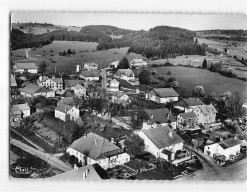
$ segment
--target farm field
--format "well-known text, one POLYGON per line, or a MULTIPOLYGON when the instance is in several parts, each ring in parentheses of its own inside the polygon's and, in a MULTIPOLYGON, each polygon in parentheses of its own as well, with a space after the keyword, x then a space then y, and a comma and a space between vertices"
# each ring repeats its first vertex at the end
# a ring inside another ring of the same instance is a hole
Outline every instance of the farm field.
POLYGON ((43 59, 48 65, 48 71, 55 72, 55 65, 56 67, 56 72, 65 72, 66 74, 70 74, 74 73, 76 69, 76 65, 81 64, 84 62, 93 62, 98 63, 100 67, 104 67, 109 65, 112 61, 121 60, 125 55, 129 61, 135 58, 144 58, 140 54, 130 53, 127 56, 128 47, 105 50, 100 51, 96 51, 97 43, 89 42, 64 41, 63 41, 53 41, 53 43, 36 49, 35 51, 29 50, 29 57, 33 59, 30 59, 17 57, 16 55, 20 55, 25 56, 25 49, 20 49, 12 51, 12 55, 11 57, 14 62, 16 62, 19 60, 25 60, 23 62, 35 62, 38 66, 43 59), (59 52, 67 51, 67 49, 75 50, 76 54, 70 56, 59 56, 59 52), (50 51, 53 50, 53 52, 50 51))
POLYGON ((208 95, 211 92, 215 92, 217 97, 228 91, 232 93, 238 92, 241 98, 242 102, 245 102, 247 97, 246 88, 246 82, 241 81, 236 79, 229 78, 221 75, 217 73, 211 72, 207 70, 185 67, 176 67, 172 66, 174 67, 160 67, 156 68, 159 75, 162 75, 168 78, 167 72, 170 70, 172 74, 171 76, 172 76, 176 77, 177 81, 178 81, 180 86, 176 89, 181 95, 186 96, 192 96, 193 89, 197 86, 202 85, 208 95))

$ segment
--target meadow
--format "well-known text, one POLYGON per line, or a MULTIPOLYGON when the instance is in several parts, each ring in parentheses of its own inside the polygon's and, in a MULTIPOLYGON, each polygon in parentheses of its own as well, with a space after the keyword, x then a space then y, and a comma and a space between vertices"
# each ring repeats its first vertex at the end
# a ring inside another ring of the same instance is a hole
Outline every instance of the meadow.
POLYGON ((232 93, 238 92, 240 96, 242 101, 245 102, 247 97, 246 88, 246 82, 231 78, 225 77, 217 73, 211 72, 207 70, 185 67, 174 66, 170 66, 168 67, 160 67, 156 68, 159 75, 161 75, 165 77, 165 78, 169 78, 170 76, 174 76, 177 80, 178 81, 180 86, 176 89, 181 95, 189 97, 193 95, 192 93, 194 88, 197 86, 202 85, 208 95, 211 92, 215 92, 217 97, 228 91, 232 93), (167 73, 170 69, 172 75, 167 75, 167 73))

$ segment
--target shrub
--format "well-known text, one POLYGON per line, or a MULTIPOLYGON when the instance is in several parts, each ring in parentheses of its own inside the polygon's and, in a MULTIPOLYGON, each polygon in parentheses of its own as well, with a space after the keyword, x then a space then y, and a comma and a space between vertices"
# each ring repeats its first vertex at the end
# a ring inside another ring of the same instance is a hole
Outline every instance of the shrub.
POLYGON ((167 73, 167 75, 171 75, 171 71, 169 70, 167 73))

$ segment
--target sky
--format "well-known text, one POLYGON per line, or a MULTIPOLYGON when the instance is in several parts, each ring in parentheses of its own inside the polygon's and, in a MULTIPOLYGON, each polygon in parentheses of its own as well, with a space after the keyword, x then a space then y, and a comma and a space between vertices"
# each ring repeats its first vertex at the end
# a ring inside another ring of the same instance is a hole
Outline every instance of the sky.
POLYGON ((67 12, 13 12, 11 15, 11 22, 14 23, 20 22, 21 23, 28 22, 51 23, 57 25, 74 26, 78 26, 80 27, 88 25, 110 25, 122 28, 134 30, 147 30, 156 26, 164 25, 169 26, 184 28, 191 30, 199 30, 222 29, 242 29, 247 30, 247 16, 238 14, 173 14, 158 14, 124 13, 85 13, 73 12, 75 13, 67 12))

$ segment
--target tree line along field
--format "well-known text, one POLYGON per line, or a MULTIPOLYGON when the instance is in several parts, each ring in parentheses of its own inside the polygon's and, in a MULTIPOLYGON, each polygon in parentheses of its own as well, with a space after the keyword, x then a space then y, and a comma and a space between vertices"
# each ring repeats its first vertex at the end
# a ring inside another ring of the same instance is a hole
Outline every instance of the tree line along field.
POLYGON ((135 58, 141 58, 146 59, 142 55, 134 53, 129 53, 127 56, 128 47, 97 51, 96 50, 98 43, 92 42, 87 42, 65 41, 53 41, 53 43, 34 50, 30 50, 28 51, 30 59, 25 58, 26 53, 25 49, 13 50, 11 58, 13 62, 33 62, 39 65, 42 60, 49 64, 48 69, 49 72, 54 72, 56 67, 56 72, 64 72, 67 74, 72 74, 76 69, 76 65, 81 64, 84 62, 94 62, 99 64, 99 67, 103 67, 107 66, 112 62, 117 60, 121 60, 125 55, 129 61, 135 58), (69 56, 60 56, 59 52, 67 51, 68 49, 75 50, 76 54, 69 56), (24 56, 19 58, 19 55, 24 56), (20 61, 24 59, 26 61, 20 61))
POLYGON ((240 96, 242 102, 245 102, 247 97, 246 84, 247 83, 236 79, 225 77, 217 73, 211 72, 207 70, 187 67, 175 66, 168 66, 166 67, 160 67, 156 68, 159 75, 163 76, 166 78, 173 76, 176 78, 179 83, 179 87, 176 89, 180 94, 184 96, 190 97, 194 94, 192 94, 193 90, 196 86, 202 85, 208 95, 211 92, 215 92, 218 97, 229 90, 232 93, 238 92, 240 96), (166 75, 169 70, 171 71, 172 75, 166 75))

